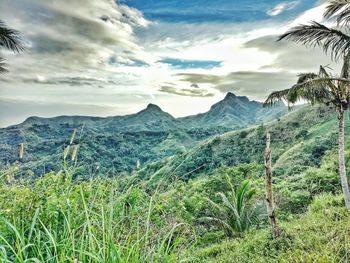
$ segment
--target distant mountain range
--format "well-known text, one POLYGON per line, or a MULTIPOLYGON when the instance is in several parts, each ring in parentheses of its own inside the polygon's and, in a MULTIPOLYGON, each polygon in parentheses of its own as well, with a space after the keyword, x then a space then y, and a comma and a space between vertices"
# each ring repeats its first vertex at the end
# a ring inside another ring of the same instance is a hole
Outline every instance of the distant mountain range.
POLYGON ((264 108, 262 103, 255 101, 250 101, 246 96, 237 96, 234 94, 229 92, 222 101, 220 101, 212 106, 208 112, 192 116, 186 117, 181 119, 186 125, 186 127, 198 127, 202 128, 215 127, 219 126, 233 128, 243 128, 253 124, 267 122, 282 116, 286 113, 287 110, 284 104, 281 102, 270 108, 264 108))
MULTIPOLYGON (((140 177, 152 179, 152 183, 157 184, 160 179, 166 178, 170 180, 175 178, 186 180, 194 178, 204 174, 210 175, 223 165, 231 167, 244 163, 250 164, 255 163, 260 164, 264 164, 265 146, 265 135, 268 130, 272 139, 271 143, 273 167, 275 176, 282 175, 289 175, 293 176, 311 167, 319 166, 323 156, 329 151, 336 148, 337 135, 336 130, 337 124, 334 109, 322 106, 301 106, 284 116, 278 121, 271 122, 241 130, 232 131, 206 139, 198 143, 186 151, 162 160, 150 163, 137 172, 140 177)), ((242 174, 246 177, 249 173, 249 168, 246 171, 242 170, 242 174)), ((348 123, 346 129, 350 130, 350 123, 348 123)))
POLYGON ((123 116, 116 116, 103 118, 99 117, 75 116, 62 116, 51 118, 30 117, 20 124, 0 129, 0 164, 4 165, 15 162, 18 158, 18 147, 23 142, 25 147, 25 153, 22 165, 32 171, 41 172, 58 169, 62 164, 64 148, 69 144, 70 137, 74 129, 77 129, 77 136, 72 144, 79 144, 79 164, 90 167, 93 174, 93 167, 99 167, 105 175, 108 170, 111 175, 117 173, 133 170, 138 160, 143 164, 182 152, 193 145, 211 136, 247 127, 276 119, 286 114, 287 108, 282 102, 270 108, 263 108, 262 102, 250 101, 247 97, 237 96, 229 92, 224 99, 213 105, 208 112, 182 118, 175 118, 156 105, 150 104, 143 110, 135 114, 123 116))
POLYGON ((30 117, 21 124, 13 126, 16 127, 27 127, 34 124, 39 125, 80 125, 93 126, 97 128, 101 127, 121 131, 143 131, 147 130, 154 131, 160 131, 177 129, 202 128, 211 128, 224 127, 232 129, 243 128, 256 123, 269 121, 282 116, 287 112, 287 108, 282 102, 270 108, 264 108, 262 102, 252 101, 244 96, 237 96, 229 91, 224 99, 213 105, 209 111, 201 114, 179 118, 175 118, 168 113, 164 112, 160 107, 154 104, 150 104, 143 110, 135 114, 122 116, 116 116, 103 118, 99 117, 77 116, 62 116, 51 118, 30 117))

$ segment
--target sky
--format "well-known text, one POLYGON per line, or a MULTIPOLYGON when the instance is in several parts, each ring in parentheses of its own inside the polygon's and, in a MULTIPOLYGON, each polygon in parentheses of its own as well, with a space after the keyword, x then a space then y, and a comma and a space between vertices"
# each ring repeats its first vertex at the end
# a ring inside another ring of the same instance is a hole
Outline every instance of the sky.
POLYGON ((62 115, 116 116, 134 113, 146 107, 148 103, 157 104, 165 111, 176 117, 191 115, 207 111, 212 104, 222 99, 228 91, 262 102, 271 91, 288 88, 296 81, 296 74, 303 72, 315 72, 320 65, 330 64, 331 60, 318 49, 309 49, 286 41, 276 42, 277 37, 293 26, 313 20, 321 22, 325 5, 317 0, 294 0, 290 1, 270 0, 118 0, 0 0, 0 17, 7 25, 20 31, 27 49, 19 55, 4 50, 0 51, 7 61, 10 73, 0 76, 0 127, 20 123, 30 116, 50 117, 62 115))

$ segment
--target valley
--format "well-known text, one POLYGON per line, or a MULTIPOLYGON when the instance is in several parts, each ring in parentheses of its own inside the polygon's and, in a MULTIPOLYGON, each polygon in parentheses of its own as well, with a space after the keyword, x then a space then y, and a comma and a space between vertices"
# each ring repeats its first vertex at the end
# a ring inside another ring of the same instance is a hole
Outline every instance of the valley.
POLYGON ((105 118, 77 116, 63 116, 49 119, 36 117, 31 117, 22 123, 8 128, 0 129, 0 162, 4 165, 18 161, 18 147, 23 142, 25 149, 25 153, 22 163, 23 170, 30 170, 36 173, 59 169, 63 162, 63 152, 69 143, 71 135, 75 129, 77 135, 74 139, 74 145, 79 145, 79 164, 89 171, 100 173, 106 176, 113 176, 123 172, 130 172, 135 169, 137 161, 144 165, 154 161, 182 153, 193 147, 202 141, 214 136, 233 130, 237 130, 279 118, 287 113, 287 109, 282 103, 272 108, 263 108, 262 103, 251 101, 246 97, 240 97, 228 92, 225 99, 213 105, 209 111, 205 113, 178 119, 163 111, 156 105, 150 104, 143 110, 133 115, 109 117, 105 118), (98 172, 95 167, 99 167, 98 172))

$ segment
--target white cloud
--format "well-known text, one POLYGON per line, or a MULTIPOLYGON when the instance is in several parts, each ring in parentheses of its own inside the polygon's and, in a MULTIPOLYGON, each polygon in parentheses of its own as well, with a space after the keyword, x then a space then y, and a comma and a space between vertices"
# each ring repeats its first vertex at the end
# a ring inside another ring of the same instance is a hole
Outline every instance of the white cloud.
MULTIPOLYGON (((13 0, 5 2, 0 0, 0 16, 13 27, 19 29, 30 42, 28 50, 22 54, 9 57, 11 71, 0 84, 0 99, 37 103, 42 103, 41 111, 49 104, 55 104, 59 101, 66 105, 81 105, 79 113, 93 114, 93 108, 87 111, 87 105, 93 105, 99 108, 98 115, 103 115, 103 109, 106 109, 106 115, 131 113, 143 108, 149 102, 157 103, 164 109, 177 116, 187 115, 208 109, 212 103, 222 98, 225 91, 233 91, 260 100, 270 91, 292 83, 297 69, 310 70, 328 58, 321 57, 321 53, 310 52, 301 47, 283 42, 275 43, 276 35, 283 33, 290 27, 314 19, 321 22, 324 6, 316 7, 302 14, 295 20, 277 24, 271 20, 264 22, 228 23, 199 23, 195 24, 177 23, 154 23, 147 21, 139 11, 125 6, 115 4, 114 0, 13 0), (208 69, 203 68, 189 69, 174 68, 167 64, 158 62, 163 58, 173 58, 187 60, 210 60, 223 62, 219 66, 208 69), (188 76, 201 76, 199 81, 188 76), (304 67, 297 67, 299 58, 304 67), (190 84, 199 84, 200 90, 194 86, 190 84), (190 104, 194 107, 185 107, 190 104)), ((286 11, 296 5, 297 1, 276 8, 274 13, 286 11)), ((61 114, 62 107, 57 107, 57 115, 61 114)), ((73 115, 75 107, 69 107, 73 115)))
POLYGON ((285 11, 294 9, 299 3, 301 1, 294 1, 290 2, 287 2, 281 3, 277 5, 273 8, 267 11, 267 15, 271 16, 275 16, 279 15, 285 11))
MULTIPOLYGON (((149 56, 138 42, 134 32, 135 28, 141 27, 145 28, 150 24, 137 10, 118 4, 113 0, 55 0, 51 1, 41 0, 13 0, 0 2, 0 15, 8 24, 22 32, 28 43, 28 49, 18 60, 14 57, 14 67, 18 67, 18 71, 23 72, 20 61, 26 60, 28 65, 35 63, 37 71, 58 72, 65 72, 69 70, 82 70, 88 68, 97 68, 101 70, 109 61, 110 57, 116 55, 122 63, 128 60, 150 60, 149 56), (14 12, 19 16, 13 16, 14 12)), ((11 69, 14 74, 17 69, 11 69)))

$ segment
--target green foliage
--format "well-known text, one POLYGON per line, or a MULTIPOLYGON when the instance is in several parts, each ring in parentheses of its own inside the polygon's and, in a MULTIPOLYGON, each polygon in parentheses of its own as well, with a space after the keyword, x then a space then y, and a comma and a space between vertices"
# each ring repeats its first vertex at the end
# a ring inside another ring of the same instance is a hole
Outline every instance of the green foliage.
MULTIPOLYGON (((80 144, 77 164, 68 160, 62 162, 64 145, 68 145, 73 126, 68 124, 69 134, 64 133, 65 138, 57 151, 57 160, 63 163, 57 167, 44 164, 51 156, 40 158, 47 170, 59 168, 57 173, 25 170, 34 158, 35 146, 24 150, 28 162, 8 164, 0 174, 0 262, 72 262, 76 258, 81 262, 290 262, 332 262, 330 254, 338 261, 346 261, 350 246, 345 238, 349 233, 348 218, 342 199, 338 196, 340 189, 337 167, 336 140, 334 130, 337 121, 329 109, 317 107, 311 109, 306 107, 291 113, 278 121, 265 124, 241 131, 233 131, 196 144, 194 138, 205 138, 208 134, 204 130, 195 132, 189 136, 181 132, 143 131, 110 133, 107 137, 96 135, 96 141, 89 141, 90 133, 80 134, 78 130, 72 144, 80 144), (265 144, 264 140, 266 129, 272 134, 273 184, 277 206, 277 219, 282 228, 282 236, 277 240, 272 240, 265 212, 257 208, 264 207, 264 170, 263 161, 265 144), (129 166, 128 161, 133 168, 130 174, 114 176, 117 171, 129 166), (105 174, 103 167, 109 162, 112 157, 115 170, 105 174), (160 155, 174 155, 152 163, 148 161, 155 156, 153 151, 160 155), (104 151, 108 157, 100 156, 95 163, 94 153, 104 151), (136 169, 137 160, 143 165, 136 169), (138 151, 148 158, 140 158, 138 151), (120 155, 128 155, 125 161, 120 155), (258 214, 260 221, 256 221, 258 214)), ((44 138, 36 137, 37 132, 51 127, 44 123, 38 126, 30 125, 30 129, 35 129, 30 140, 37 142, 45 151, 54 149, 55 142, 42 145, 44 138)), ((347 157, 349 167, 349 154, 350 144, 347 144, 347 157)))
POLYGON ((263 164, 264 160, 265 142, 265 134, 267 130, 271 133, 272 143, 271 144, 275 175, 294 175, 302 173, 311 167, 318 167, 321 163, 322 158, 326 155, 327 151, 334 149, 337 141, 336 131, 336 117, 332 110, 326 107, 305 107, 291 113, 284 118, 277 122, 272 122, 242 131, 235 131, 224 134, 200 143, 191 149, 156 163, 148 164, 138 173, 141 178, 151 177, 157 172, 156 178, 169 178, 176 177, 186 181, 204 174, 210 174, 223 165, 232 167, 237 166, 243 163, 258 163, 263 164), (162 169, 154 169, 155 166, 162 169))
POLYGON ((1 184, 0 217, 0 255, 2 262, 72 262, 75 257, 81 262, 139 262, 145 260, 149 262, 174 262, 178 256, 178 250, 184 246, 183 239, 190 231, 187 226, 174 220, 158 207, 158 194, 150 196, 136 186, 120 183, 114 180, 97 179, 87 182, 72 183, 72 174, 61 172, 57 174, 51 173, 44 176, 33 185, 24 183, 1 184))
POLYGON ((287 262, 347 262, 349 259, 348 251, 350 247, 350 243, 348 236, 350 233, 349 216, 344 206, 343 200, 341 196, 335 196, 328 194, 322 194, 315 199, 307 213, 288 222, 281 222, 281 226, 283 230, 281 237, 276 240, 271 240, 271 235, 267 229, 259 230, 251 230, 244 236, 240 238, 227 240, 221 240, 215 244, 209 244, 205 247, 202 246, 189 251, 188 255, 192 258, 192 262, 287 262))
POLYGON ((236 234, 241 233, 247 230, 251 227, 259 224, 261 217, 261 209, 256 202, 253 201, 256 193, 255 189, 250 187, 250 182, 247 180, 241 183, 237 189, 235 190, 231 182, 230 178, 227 178, 226 182, 230 187, 229 194, 218 193, 222 202, 219 203, 215 202, 209 198, 207 200, 214 211, 213 215, 201 219, 203 221, 223 229, 228 236, 232 236, 236 234))
MULTIPOLYGON (((145 109, 135 114, 124 116, 119 116, 104 118, 76 116, 64 116, 46 119, 46 118, 31 117, 21 124, 6 128, 0 129, 0 168, 18 160, 18 146, 24 142, 24 156, 20 175, 24 176, 27 171, 33 171, 37 176, 50 171, 59 171, 62 167, 62 162, 65 157, 64 153, 68 146, 79 147, 78 159, 73 161, 65 160, 72 164, 77 163, 82 167, 84 172, 76 175, 81 177, 90 178, 96 176, 110 177, 124 173, 130 173, 134 171, 138 159, 143 165, 175 155, 182 155, 199 143, 213 136, 253 125, 259 121, 268 121, 286 113, 286 107, 282 104, 272 109, 264 109, 261 102, 249 101, 247 97, 240 97, 230 94, 224 100, 217 103, 206 113, 184 118, 174 118, 169 114, 161 110, 158 106, 151 104, 145 109)), ((196 160, 192 163, 195 167, 200 160, 196 160)), ((207 152, 211 153, 212 148, 208 147, 207 152)), ((215 140, 219 144, 220 138, 215 140)))
POLYGON ((58 173, 49 173, 36 180, 16 179, 19 165, 14 165, 1 173, 0 194, 0 259, 5 262, 23 262, 27 261, 46 262, 72 262, 75 257, 81 262, 155 262, 272 262, 328 261, 333 257, 338 261, 346 257, 350 244, 344 239, 350 233, 349 220, 341 197, 332 195, 340 192, 335 152, 330 152, 322 159, 320 168, 310 168, 299 175, 274 177, 274 187, 278 208, 277 213, 279 222, 283 230, 282 235, 278 240, 272 240, 266 216, 260 218, 262 223, 256 225, 249 211, 257 212, 255 205, 260 205, 256 201, 264 198, 264 185, 263 166, 252 163, 229 167, 222 166, 209 175, 198 177, 185 182, 180 180, 164 181, 157 185, 150 184, 149 179, 141 180, 136 176, 120 176, 116 178, 98 178, 87 180, 73 179, 76 168, 68 168, 58 173), (222 228, 201 219, 208 216, 215 217, 227 223, 230 227, 222 228), (246 178, 254 182, 255 194, 250 193, 246 178), (333 240, 335 244, 329 245, 329 240, 333 240))

